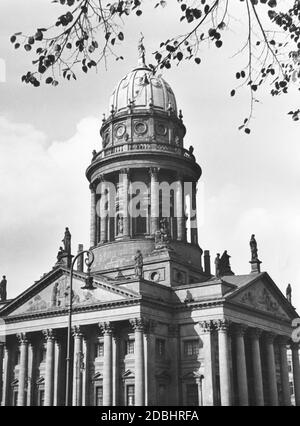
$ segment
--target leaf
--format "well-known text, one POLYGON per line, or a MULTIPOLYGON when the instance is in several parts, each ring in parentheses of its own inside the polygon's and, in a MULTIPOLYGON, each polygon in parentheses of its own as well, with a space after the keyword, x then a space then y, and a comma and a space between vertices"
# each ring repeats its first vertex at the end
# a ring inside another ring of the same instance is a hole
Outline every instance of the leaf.
POLYGON ((53 82, 53 78, 52 77, 48 77, 45 81, 46 84, 51 84, 53 82))
POLYGON ((236 91, 233 89, 230 94, 233 98, 234 95, 235 97, 236 91))
POLYGON ((197 57, 194 59, 196 64, 200 64, 201 63, 201 59, 198 57, 197 57))

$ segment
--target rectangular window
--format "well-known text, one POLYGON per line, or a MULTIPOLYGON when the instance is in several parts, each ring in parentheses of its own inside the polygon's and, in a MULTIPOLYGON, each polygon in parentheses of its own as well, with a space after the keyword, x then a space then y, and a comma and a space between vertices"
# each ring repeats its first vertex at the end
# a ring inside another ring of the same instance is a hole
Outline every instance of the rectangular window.
POLYGON ((135 404, 135 386, 133 385, 127 385, 126 390, 126 405, 129 406, 134 406, 135 404))
POLYGON ((126 356, 128 354, 134 354, 134 340, 132 339, 130 339, 125 342, 125 352, 126 356))
POLYGON ((96 386, 95 389, 95 405, 98 406, 103 406, 103 387, 101 386, 96 386))
POLYGON ((186 388, 187 396, 187 405, 192 406, 197 406, 199 405, 198 390, 198 385, 196 384, 187 384, 186 388))
POLYGON ((294 386, 293 381, 290 381, 289 384, 290 390, 290 394, 291 396, 294 395, 294 386))
POLYGON ((43 389, 39 389, 38 394, 38 406, 44 406, 45 392, 45 390, 43 389))
POLYGON ((165 356, 166 349, 165 344, 165 340, 163 339, 156 339, 156 356, 160 358, 166 357, 165 356))
POLYGON ((97 344, 96 342, 95 349, 95 356, 96 358, 101 357, 105 356, 104 355, 104 342, 98 342, 97 344))
POLYGON ((188 340, 184 342, 184 355, 187 357, 191 356, 195 356, 199 354, 199 341, 198 339, 194 339, 192 340, 188 340))

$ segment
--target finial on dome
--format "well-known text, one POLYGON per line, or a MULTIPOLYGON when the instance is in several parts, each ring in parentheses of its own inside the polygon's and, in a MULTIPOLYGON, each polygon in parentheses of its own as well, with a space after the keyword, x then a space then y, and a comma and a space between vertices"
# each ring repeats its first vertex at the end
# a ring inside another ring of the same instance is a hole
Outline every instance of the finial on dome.
POLYGON ((145 59, 145 55, 146 51, 145 47, 143 43, 144 39, 144 36, 142 32, 139 40, 138 47, 139 57, 139 61, 138 59, 139 66, 146 66, 145 59))

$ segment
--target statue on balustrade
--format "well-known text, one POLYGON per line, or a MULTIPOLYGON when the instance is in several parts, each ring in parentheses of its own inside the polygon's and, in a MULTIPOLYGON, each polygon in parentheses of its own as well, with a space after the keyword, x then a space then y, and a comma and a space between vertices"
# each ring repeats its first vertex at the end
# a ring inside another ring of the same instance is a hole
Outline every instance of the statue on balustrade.
POLYGON ((134 260, 135 260, 135 276, 139 278, 143 278, 143 258, 142 254, 140 250, 137 250, 134 260))
POLYGON ((0 301, 6 301, 7 299, 7 282, 6 277, 4 274, 0 283, 0 301))
POLYGON ((217 278, 227 275, 234 275, 234 274, 231 269, 230 262, 230 254, 229 256, 227 252, 226 249, 221 257, 220 256, 219 252, 215 260, 216 272, 216 277, 219 277, 217 278))

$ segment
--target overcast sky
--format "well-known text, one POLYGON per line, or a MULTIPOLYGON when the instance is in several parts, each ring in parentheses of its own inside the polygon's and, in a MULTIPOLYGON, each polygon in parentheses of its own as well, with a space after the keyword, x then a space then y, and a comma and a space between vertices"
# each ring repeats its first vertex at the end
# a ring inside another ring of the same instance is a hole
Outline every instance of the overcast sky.
MULTIPOLYGON (((71 229, 74 252, 78 243, 89 244, 89 226, 90 196, 85 174, 93 149, 100 149, 99 129, 103 112, 107 110, 110 95, 116 83, 137 64, 137 42, 139 31, 143 31, 149 58, 161 41, 178 31, 178 23, 171 9, 149 10, 143 17, 131 19, 125 34, 126 39, 121 52, 126 59, 122 62, 109 61, 107 72, 103 69, 79 77, 77 82, 64 82, 56 88, 48 87, 33 88, 20 82, 21 75, 30 68, 30 56, 22 51, 15 51, 9 41, 10 36, 18 30, 32 34, 37 27, 47 26, 58 13, 57 7, 48 0, 1 0, 0 57, 6 68, 6 79, 0 83, 0 274, 6 274, 8 279, 8 295, 13 298, 52 268, 66 225, 71 229)), ((261 102, 257 107, 250 137, 236 129, 249 111, 249 97, 247 91, 241 91, 234 100, 228 95, 235 84, 235 71, 245 65, 245 57, 232 57, 243 37, 244 24, 242 19, 236 21, 221 50, 212 48, 202 56, 202 65, 188 63, 164 72, 163 76, 169 82, 175 93, 178 105, 183 111, 187 133, 184 146, 194 145, 196 157, 203 170, 198 200, 201 213, 199 220, 199 242, 202 248, 211 250, 212 260, 217 252, 229 251, 233 271, 238 275, 250 272, 250 257, 249 240, 252 233, 256 233, 262 265, 284 293, 288 283, 292 284, 294 305, 300 310, 300 166, 300 148, 299 123, 291 121, 286 112, 299 106, 299 92, 294 91, 288 96, 273 99, 266 93, 262 93, 261 102)))

